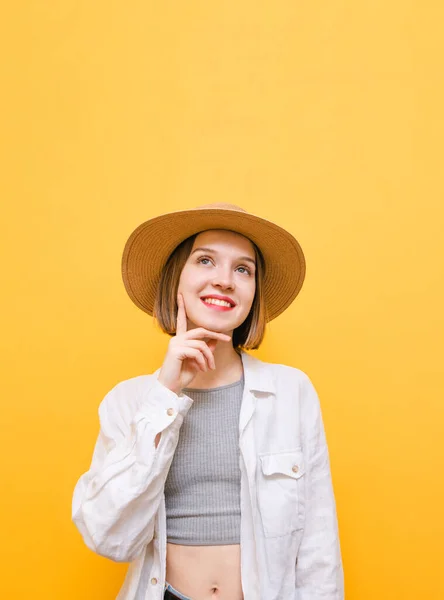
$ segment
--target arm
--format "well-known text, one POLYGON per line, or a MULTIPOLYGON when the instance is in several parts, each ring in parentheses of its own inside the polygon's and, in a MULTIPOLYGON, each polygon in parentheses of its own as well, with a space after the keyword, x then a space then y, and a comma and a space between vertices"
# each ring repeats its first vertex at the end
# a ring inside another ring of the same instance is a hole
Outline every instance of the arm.
POLYGON ((180 426, 193 401, 188 396, 176 394, 161 384, 153 374, 154 380, 150 388, 141 392, 141 400, 131 414, 129 392, 129 382, 123 382, 114 387, 105 397, 99 407, 100 429, 94 450, 90 469, 80 477, 75 487, 72 503, 72 518, 88 547, 96 553, 119 562, 132 562, 153 538, 155 520, 164 490, 164 485, 179 437, 180 426), (154 444, 157 438, 158 447, 154 444))
POLYGON ((296 585, 300 600, 344 600, 343 570, 340 547, 335 500, 330 469, 329 455, 319 400, 315 389, 309 378, 305 376, 302 386, 302 405, 304 440, 307 449, 306 492, 306 519, 304 532, 299 551, 296 568, 296 585))

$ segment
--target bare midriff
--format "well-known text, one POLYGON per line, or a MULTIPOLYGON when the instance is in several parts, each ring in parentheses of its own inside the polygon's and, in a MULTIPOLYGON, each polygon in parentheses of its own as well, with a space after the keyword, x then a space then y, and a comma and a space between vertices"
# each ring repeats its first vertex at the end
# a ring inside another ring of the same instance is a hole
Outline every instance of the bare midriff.
POLYGON ((166 581, 178 591, 194 600, 243 600, 241 577, 240 545, 192 546, 167 543, 166 572, 166 581))

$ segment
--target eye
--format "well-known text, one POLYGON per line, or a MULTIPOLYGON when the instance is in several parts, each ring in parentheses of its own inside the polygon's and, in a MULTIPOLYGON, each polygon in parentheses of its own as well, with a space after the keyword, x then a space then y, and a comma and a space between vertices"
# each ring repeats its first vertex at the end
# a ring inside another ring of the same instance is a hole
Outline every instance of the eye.
MULTIPOLYGON (((210 258, 205 256, 202 256, 196 259, 196 263, 201 264, 205 265, 204 266, 208 265, 208 263, 203 261, 207 261, 212 262, 210 258)), ((239 269, 243 270, 242 273, 251 276, 252 272, 249 268, 241 265, 242 266, 237 267, 237 269, 239 269)))
MULTIPOLYGON (((204 264, 202 261, 209 261, 211 260, 207 257, 202 257, 198 258, 196 262, 199 263, 200 263, 204 264)), ((207 264, 206 262, 205 265, 206 264, 207 264)))

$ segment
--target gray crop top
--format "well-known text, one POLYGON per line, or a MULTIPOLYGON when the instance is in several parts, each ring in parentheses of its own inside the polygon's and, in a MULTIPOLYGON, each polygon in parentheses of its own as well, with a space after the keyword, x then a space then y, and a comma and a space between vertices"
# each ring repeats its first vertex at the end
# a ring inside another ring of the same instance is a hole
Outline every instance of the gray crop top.
POLYGON ((184 388, 182 392, 194 400, 180 428, 179 439, 165 484, 165 498, 168 542, 186 545, 219 545, 240 543, 240 486, 239 417, 244 385, 244 375, 240 381, 208 390, 184 388))

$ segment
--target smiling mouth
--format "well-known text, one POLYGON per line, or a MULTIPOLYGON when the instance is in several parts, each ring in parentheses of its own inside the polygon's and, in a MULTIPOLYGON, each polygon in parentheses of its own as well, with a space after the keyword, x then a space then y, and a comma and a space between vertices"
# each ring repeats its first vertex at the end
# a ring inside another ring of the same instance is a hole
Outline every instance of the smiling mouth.
POLYGON ((214 309, 226 311, 232 310, 234 307, 229 303, 225 301, 211 298, 201 298, 201 300, 205 306, 214 309))

